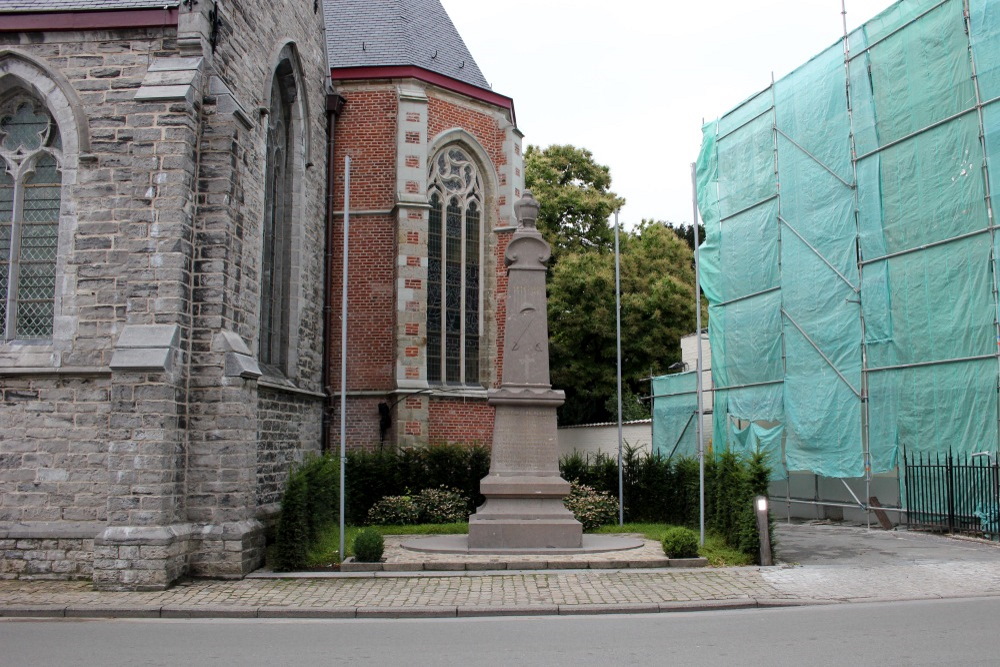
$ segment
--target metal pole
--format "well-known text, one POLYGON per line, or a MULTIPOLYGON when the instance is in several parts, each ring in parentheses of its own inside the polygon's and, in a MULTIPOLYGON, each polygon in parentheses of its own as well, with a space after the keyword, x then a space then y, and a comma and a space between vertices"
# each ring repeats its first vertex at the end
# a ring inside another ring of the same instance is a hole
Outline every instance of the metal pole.
POLYGON ((340 471, 339 488, 340 502, 339 525, 339 553, 342 562, 346 558, 345 543, 345 479, 346 457, 346 404, 347 382, 347 334, 348 312, 348 274, 350 207, 350 186, 351 160, 350 156, 345 156, 344 214, 343 239, 342 288, 341 321, 341 381, 340 404, 340 471))
POLYGON ((699 508, 700 530, 700 544, 705 545, 705 483, 704 476, 705 472, 703 426, 703 361, 700 282, 699 259, 698 247, 700 243, 698 225, 697 182, 696 171, 696 163, 691 163, 693 201, 693 221, 695 272, 695 295, 697 354, 696 371, 696 385, 698 418, 696 428, 698 443, 699 475, 699 508))
POLYGON ((619 497, 619 525, 624 525, 623 468, 622 405, 621 332, 620 281, 619 210, 615 210, 615 287, 616 309, 616 335, 617 357, 617 414, 618 436, 618 475, 619 497))
MULTIPOLYGON (((970 36, 969 50, 970 56, 969 60, 972 70, 972 79, 975 91, 980 143, 983 154, 982 168, 984 188, 984 198, 987 214, 987 222, 991 237, 990 252, 990 265, 992 277, 993 311, 995 319, 995 331, 997 338, 998 347, 1000 347, 1000 319, 996 319, 996 314, 1000 308, 1000 285, 997 274, 996 238, 992 204, 991 178, 989 173, 990 167, 987 157, 985 133, 986 135, 980 80, 978 76, 978 66, 971 40, 972 31, 970 6, 968 0, 964 0, 963 4, 966 36, 970 36)), ((1000 433, 1000 390, 997 397, 998 417, 997 429, 1000 433)))
POLYGON ((864 310, 861 306, 860 287, 863 283, 864 261, 861 250, 861 238, 858 192, 858 171, 857 166, 860 159, 857 154, 856 136, 854 131, 853 94, 851 88, 851 65, 850 38, 847 26, 846 0, 841 0, 843 29, 844 70, 851 156, 852 177, 854 182, 853 197, 856 237, 855 235, 855 248, 858 271, 858 308, 860 331, 861 377, 860 396, 860 425, 864 462, 865 484, 865 508, 867 529, 871 528, 871 461, 869 398, 869 372, 866 342, 867 334, 864 310))

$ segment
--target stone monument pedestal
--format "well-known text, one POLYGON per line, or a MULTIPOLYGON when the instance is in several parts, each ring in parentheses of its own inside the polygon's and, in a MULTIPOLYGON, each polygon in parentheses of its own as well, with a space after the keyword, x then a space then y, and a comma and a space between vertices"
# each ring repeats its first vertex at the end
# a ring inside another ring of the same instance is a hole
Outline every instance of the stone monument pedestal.
POLYGON ((496 410, 490 474, 481 480, 480 491, 488 499, 469 520, 469 549, 498 549, 574 549, 582 547, 582 526, 564 506, 563 499, 570 491, 570 484, 561 478, 559 471, 556 426, 556 407, 564 401, 563 392, 545 388, 505 387, 490 393, 489 400, 496 410))
POLYGON ((472 550, 551 549, 579 549, 583 547, 582 526, 564 506, 562 499, 570 493, 570 484, 561 478, 558 466, 557 423, 556 408, 564 402, 564 392, 551 389, 549 374, 545 273, 550 251, 548 245, 535 227, 538 205, 528 190, 514 208, 520 223, 505 253, 508 275, 503 377, 501 387, 489 392, 489 402, 495 409, 495 415, 490 472, 481 482, 480 490, 487 500, 469 520, 468 548, 472 550))

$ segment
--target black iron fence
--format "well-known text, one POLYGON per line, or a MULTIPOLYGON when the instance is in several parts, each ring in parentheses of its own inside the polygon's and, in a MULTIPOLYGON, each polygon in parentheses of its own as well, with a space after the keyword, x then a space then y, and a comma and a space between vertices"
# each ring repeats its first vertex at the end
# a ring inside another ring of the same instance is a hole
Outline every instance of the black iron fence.
POLYGON ((1000 474, 996 457, 993 453, 961 454, 910 454, 904 451, 904 467, 905 503, 909 528, 961 533, 995 539, 1000 539, 1000 474))

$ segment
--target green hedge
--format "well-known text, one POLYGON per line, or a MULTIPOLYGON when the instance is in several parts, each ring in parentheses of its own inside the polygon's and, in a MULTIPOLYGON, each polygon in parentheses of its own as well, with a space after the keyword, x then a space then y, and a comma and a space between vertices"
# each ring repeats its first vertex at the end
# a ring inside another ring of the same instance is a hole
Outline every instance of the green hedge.
MULTIPOLYGON (((699 526, 699 468, 697 459, 648 455, 626 445, 623 451, 623 492, 625 521, 629 523, 661 523, 693 527, 699 526)), ((762 455, 744 459, 729 451, 716 457, 705 457, 705 499, 707 528, 720 535, 728 545, 754 557, 759 558, 759 545, 752 501, 756 495, 767 495, 770 472, 762 455)), ((599 453, 591 458, 575 453, 560 459, 560 469, 564 478, 618 496, 618 458, 599 453)))
POLYGON ((371 506, 386 496, 404 496, 424 490, 445 487, 456 490, 469 501, 467 511, 471 514, 485 500, 479 491, 479 481, 489 473, 490 450, 482 446, 442 444, 419 449, 387 450, 377 452, 355 451, 348 453, 345 475, 346 483, 346 523, 353 525, 365 524, 371 506))
MULTIPOLYGON (((364 525, 371 507, 385 496, 406 496, 425 489, 454 488, 469 500, 467 509, 470 514, 485 500, 479 492, 479 481, 489 473, 490 449, 481 446, 437 445, 428 448, 348 453, 346 472, 346 522, 351 525, 364 525)), ((699 522, 699 472, 697 459, 648 455, 628 446, 623 452, 624 514, 627 523, 660 523, 696 527, 699 522)), ((290 474, 277 533, 277 570, 299 569, 304 563, 308 549, 322 527, 338 519, 338 460, 329 455, 310 459, 290 474)), ((723 537, 727 544, 757 558, 758 544, 752 500, 755 495, 767 495, 769 471, 761 455, 745 460, 731 453, 706 458, 706 526, 723 537)), ((562 477, 618 497, 618 459, 601 454, 588 458, 575 453, 559 461, 562 477)))
POLYGON ((300 570, 306 565, 309 549, 325 528, 339 520, 339 463, 337 459, 329 455, 311 457, 291 471, 282 500, 282 508, 275 535, 276 544, 274 570, 279 571, 289 571, 300 570))

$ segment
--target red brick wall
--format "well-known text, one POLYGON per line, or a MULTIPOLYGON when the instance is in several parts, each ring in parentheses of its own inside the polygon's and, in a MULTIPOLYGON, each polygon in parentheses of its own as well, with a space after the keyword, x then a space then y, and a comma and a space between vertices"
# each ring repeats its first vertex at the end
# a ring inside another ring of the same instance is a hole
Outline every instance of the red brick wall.
POLYGON ((494 408, 488 405, 485 400, 441 399, 431 398, 429 405, 429 443, 452 443, 492 445, 492 439, 494 419, 494 408))
POLYGON ((496 168, 506 164, 506 158, 503 152, 503 144, 505 137, 505 132, 499 128, 491 115, 435 97, 431 93, 428 104, 428 136, 434 137, 446 130, 459 126, 474 136, 482 144, 496 168))
MULTIPOLYGON (((348 390, 390 390, 394 385, 395 259, 397 254, 394 217, 390 215, 352 215, 349 252, 348 329, 348 390)), ((345 155, 351 155, 351 211, 388 211, 394 206, 395 186, 396 94, 390 89, 347 91, 345 107, 336 122, 334 154, 334 206, 337 213, 342 215, 344 205, 345 155)), ((343 216, 334 216, 333 273, 329 279, 332 291, 329 333, 330 361, 336 385, 339 389, 341 338, 340 324, 343 248, 343 216)))
MULTIPOLYGON (((395 264, 396 255, 395 220, 390 216, 353 216, 350 222, 348 294, 348 390, 391 390, 394 385, 395 264)), ((335 218, 333 274, 330 278, 332 292, 329 334, 330 358, 335 384, 338 390, 341 365, 341 320, 343 217, 335 218)))
MULTIPOLYGON (((351 217, 348 340, 348 390, 391 391, 395 386, 396 324, 397 223, 394 215, 359 215, 363 211, 388 211, 395 206, 396 186, 397 92, 389 82, 344 87, 345 107, 336 124, 333 203, 336 212, 333 254, 334 271, 329 280, 333 294, 329 331, 330 360, 335 389, 339 390, 340 356, 340 305, 343 219, 344 155, 352 157, 351 190, 351 217)), ((431 442, 491 443, 494 411, 484 400, 430 399, 427 423, 394 423, 393 430, 417 429, 431 442)), ((450 128, 461 127, 477 138, 497 170, 508 162, 504 153, 505 131, 499 127, 489 108, 474 100, 465 105, 430 89, 427 112, 428 141, 450 128)), ((483 340, 492 342, 488 365, 493 374, 492 386, 499 386, 502 377, 503 333, 507 280, 503 254, 511 234, 505 233, 486 240, 496 274, 484 286, 495 291, 485 304, 495 303, 494 329, 483 340)), ((383 398, 349 397, 348 420, 348 445, 354 448, 377 448, 379 440, 377 405, 383 398)), ((498 207, 509 204, 493 191, 491 219, 494 225, 499 218, 498 207)), ((339 440, 339 427, 333 424, 331 443, 339 440)), ((501 181, 498 173, 492 182, 501 181)))
POLYGON ((334 209, 342 213, 344 201, 344 157, 349 154, 352 160, 351 177, 351 210, 388 210, 394 206, 396 178, 396 128, 397 102, 395 90, 388 86, 382 89, 343 92, 346 102, 335 126, 334 169, 334 209))
MULTIPOLYGON (((363 450, 374 451, 380 446, 380 437, 378 403, 387 401, 386 397, 354 397, 348 396, 347 405, 347 412, 346 447, 351 450, 363 450)), ((340 441, 340 402, 339 397, 335 397, 333 415, 330 421, 330 436, 329 440, 331 448, 334 452, 339 451, 340 441)), ((386 435, 386 446, 392 446, 392 431, 386 435)))

